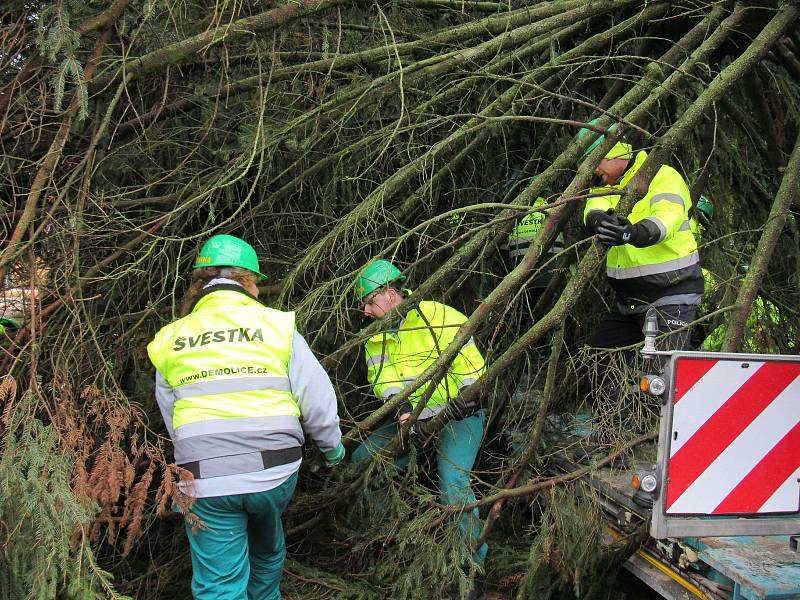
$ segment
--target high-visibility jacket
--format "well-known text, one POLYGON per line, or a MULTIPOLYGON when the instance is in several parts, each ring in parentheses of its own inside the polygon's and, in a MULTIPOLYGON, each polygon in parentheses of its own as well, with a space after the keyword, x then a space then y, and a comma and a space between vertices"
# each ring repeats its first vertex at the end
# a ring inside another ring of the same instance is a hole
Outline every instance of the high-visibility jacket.
POLYGON ((694 217, 690 217, 690 229, 694 236, 696 240, 702 239, 703 228, 699 221, 694 217))
MULTIPOLYGON (((547 212, 533 212, 527 214, 518 222, 508 238, 507 248, 509 253, 509 258, 518 258, 523 256, 534 239, 540 234, 545 220, 547 216, 547 212)), ((548 250, 549 253, 556 254, 564 250, 564 238, 563 233, 559 233, 551 246, 548 250)), ((539 207, 549 203, 546 199, 540 196, 533 202, 533 208, 539 207)))
MULTIPOLYGON (((421 301, 417 308, 410 310, 397 328, 372 336, 365 345, 365 350, 369 381, 377 397, 385 401, 411 383, 430 366, 451 343, 466 318, 462 313, 446 305, 432 301, 421 301)), ((425 419, 430 418, 442 410, 450 399, 456 398, 462 389, 475 382, 485 371, 484 358, 471 338, 459 351, 448 370, 446 376, 439 382, 418 418, 425 419)), ((430 384, 426 383, 410 396, 409 401, 412 410, 418 403, 430 384)))
MULTIPOLYGON (((607 253, 606 268, 608 278, 617 295, 619 311, 630 313, 645 312, 647 305, 658 306, 673 304, 698 305, 702 299, 703 281, 697 244, 690 225, 689 216, 691 201, 688 187, 682 176, 672 167, 663 165, 654 176, 645 195, 634 206, 628 218, 634 224, 647 219, 659 229, 661 235, 655 244, 645 247, 637 247, 627 244, 610 248, 607 253)), ((593 210, 605 212, 616 207, 621 197, 619 193, 636 174, 647 158, 647 152, 637 152, 634 162, 625 172, 617 186, 592 189, 592 192, 611 192, 606 195, 588 198, 583 218, 586 219, 593 210)))
POLYGON ((292 393, 288 375, 295 327, 294 313, 268 308, 235 286, 217 286, 199 298, 190 314, 162 328, 147 348, 152 363, 172 388, 175 399, 172 417, 175 462, 195 473, 195 477, 211 477, 256 471, 300 460, 303 434, 299 418, 302 412, 292 393))

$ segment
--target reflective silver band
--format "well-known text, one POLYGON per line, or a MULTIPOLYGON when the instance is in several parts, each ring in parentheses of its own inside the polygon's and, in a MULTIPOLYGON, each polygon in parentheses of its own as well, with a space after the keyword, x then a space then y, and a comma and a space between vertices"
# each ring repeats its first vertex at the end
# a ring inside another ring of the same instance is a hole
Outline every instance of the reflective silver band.
POLYGON ((616 279, 629 279, 664 273, 674 271, 694 265, 699 263, 699 253, 695 251, 690 255, 656 264, 617 268, 608 266, 606 270, 609 277, 616 279))
POLYGON ((426 407, 419 413, 418 419, 422 420, 429 419, 437 415, 443 411, 449 403, 444 403, 430 407, 426 407))
POLYGON ((296 416, 281 416, 208 420, 183 425, 175 429, 174 450, 176 463, 182 463, 250 453, 302 445, 304 438, 300 422, 296 416))
POLYGON ((459 385, 459 390, 461 390, 468 386, 473 384, 477 382, 477 378, 475 378, 467 377, 462 379, 459 385))
POLYGON ((174 430, 174 441, 178 443, 188 438, 196 436, 231 432, 232 431, 247 432, 252 431, 256 432, 271 431, 290 431, 302 434, 302 429, 298 417, 290 415, 282 415, 278 416, 244 417, 204 420, 181 425, 174 430))
POLYGON ((666 237, 667 233, 667 229, 664 223, 659 219, 655 217, 647 217, 642 221, 648 221, 654 224, 658 228, 659 232, 659 237, 657 243, 663 241, 666 237))
POLYGON ((684 198, 677 194, 673 193, 661 193, 653 196, 650 200, 650 204, 651 206, 661 201, 665 201, 685 206, 685 202, 684 198))
POLYGON ((388 387, 384 389, 381 396, 384 401, 391 396, 401 392, 403 388, 396 386, 391 386, 393 387, 388 387))
POLYGON ((257 472, 274 467, 294 463, 299 463, 302 457, 302 449, 298 446, 292 446, 238 454, 178 463, 179 466, 191 472, 196 479, 200 479, 257 472))
POLYGON ((462 349, 466 348, 470 346, 474 346, 475 345, 475 341, 474 338, 471 337, 462 347, 462 349))
POLYGON ((699 305, 702 300, 702 294, 696 293, 689 293, 687 294, 676 294, 674 295, 661 297, 651 303, 653 307, 672 305, 699 305))
POLYGON ((691 231, 691 224, 689 220, 684 220, 681 224, 678 230, 680 232, 687 231, 691 231))
POLYGON ((288 377, 241 377, 243 378, 220 379, 205 382, 191 383, 174 388, 175 398, 179 399, 190 397, 230 393, 249 392, 263 390, 270 390, 286 392, 291 392, 291 387, 288 377))
POLYGON ((389 362, 391 360, 389 355, 384 354, 380 355, 371 356, 367 358, 367 368, 371 368, 377 364, 383 364, 389 362))

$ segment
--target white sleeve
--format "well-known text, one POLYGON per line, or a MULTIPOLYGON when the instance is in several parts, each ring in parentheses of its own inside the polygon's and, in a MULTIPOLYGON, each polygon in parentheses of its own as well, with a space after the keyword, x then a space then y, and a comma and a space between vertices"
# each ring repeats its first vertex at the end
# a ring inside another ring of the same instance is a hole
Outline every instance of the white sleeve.
POLYGON ((155 386, 155 396, 165 424, 171 439, 174 439, 173 432, 173 414, 175 399, 175 395, 173 389, 164 377, 156 369, 155 386))
POLYGON ((293 395, 299 406, 304 429, 310 434, 322 452, 326 452, 336 448, 341 441, 336 394, 329 377, 302 336, 295 331, 293 339, 292 352, 289 364, 289 378, 293 395))

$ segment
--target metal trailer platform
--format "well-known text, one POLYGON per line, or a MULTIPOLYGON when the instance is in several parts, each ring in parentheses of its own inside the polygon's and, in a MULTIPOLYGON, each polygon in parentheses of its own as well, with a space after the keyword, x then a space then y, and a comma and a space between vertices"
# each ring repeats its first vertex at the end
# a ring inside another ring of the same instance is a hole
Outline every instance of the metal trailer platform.
MULTIPOLYGON (((672 600, 704 599, 709 600, 753 600, 800 599, 800 553, 790 547, 790 536, 738 536, 734 537, 697 537, 661 540, 652 539, 626 562, 625 568, 663 597, 672 600)), ((633 501, 634 490, 630 483, 638 461, 634 458, 632 466, 624 469, 602 468, 596 470, 583 480, 587 494, 595 494, 609 523, 608 540, 618 538, 650 519, 652 512, 633 501)), ((565 453, 555 460, 563 470, 573 470, 579 466, 565 453)), ((642 450, 649 456, 639 463, 645 465, 654 452, 653 446, 642 450)))

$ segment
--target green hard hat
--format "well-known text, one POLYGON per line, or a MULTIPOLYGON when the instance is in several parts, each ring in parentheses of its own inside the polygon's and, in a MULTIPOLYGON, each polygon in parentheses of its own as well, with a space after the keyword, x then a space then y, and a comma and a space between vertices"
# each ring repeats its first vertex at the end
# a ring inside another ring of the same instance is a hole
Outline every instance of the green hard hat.
MULTIPOLYGON (((621 158, 630 159, 632 152, 632 147, 628 144, 624 142, 617 142, 607 153, 605 158, 621 158)), ((605 140, 605 135, 600 135, 584 152, 579 160, 580 163, 605 140)), ((586 135, 597 133, 589 128, 581 128, 576 135, 576 140, 580 142, 586 135)), ((600 117, 588 121, 588 124, 597 126, 600 121, 600 117)), ((608 133, 612 132, 618 127, 615 122, 607 128, 608 133)))
POLYGON ((8 329, 13 329, 15 330, 21 328, 21 322, 15 318, 9 317, 2 317, 0 320, 0 334, 4 333, 8 329))
POLYGON ((387 260, 383 259, 377 259, 368 265, 359 275, 356 280, 355 289, 357 295, 359 299, 363 299, 372 292, 377 289, 396 281, 402 282, 406 280, 406 276, 395 266, 387 260))
MULTIPOLYGON (((581 158, 581 160, 587 156, 605 140, 605 135, 600 135, 584 152, 581 158)), ((576 138, 579 141, 583 139, 586 135, 597 133, 589 128, 581 128, 578 132, 576 138)), ((599 117, 593 119, 588 122, 589 125, 598 125, 601 119, 599 117)), ((612 124, 607 130, 610 132, 617 128, 616 124, 612 124)))
POLYGON ((713 223, 714 210, 714 206, 712 202, 709 198, 702 194, 698 199, 696 207, 696 210, 703 214, 709 223, 713 223))
POLYGON ((206 241, 195 260, 193 268, 198 268, 214 266, 225 266, 245 268, 257 274, 264 280, 268 277, 259 271, 258 259, 254 248, 242 239, 229 235, 221 234, 212 237, 206 241))

